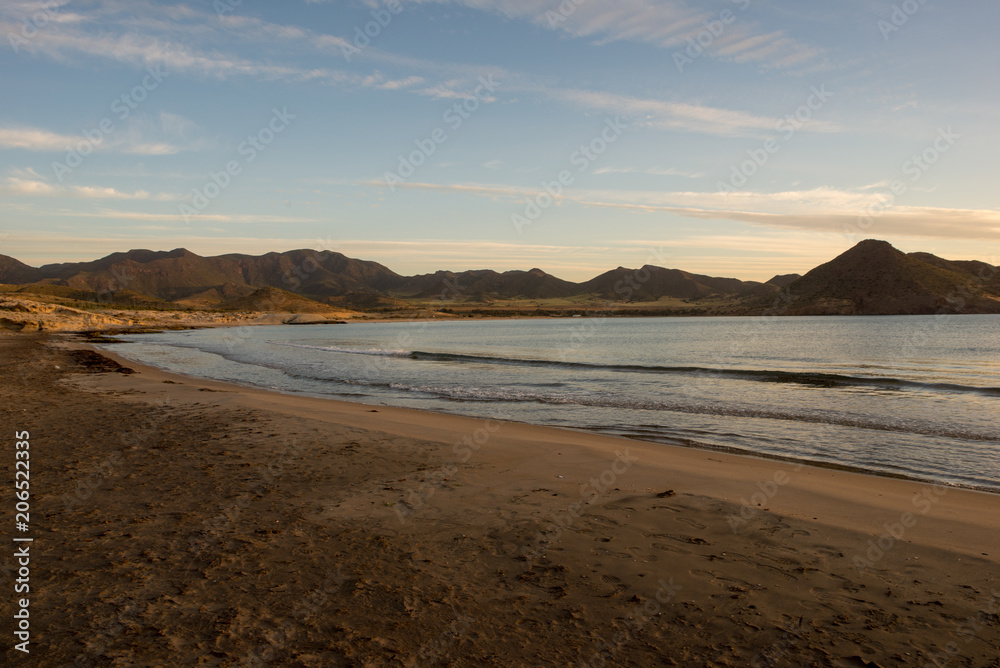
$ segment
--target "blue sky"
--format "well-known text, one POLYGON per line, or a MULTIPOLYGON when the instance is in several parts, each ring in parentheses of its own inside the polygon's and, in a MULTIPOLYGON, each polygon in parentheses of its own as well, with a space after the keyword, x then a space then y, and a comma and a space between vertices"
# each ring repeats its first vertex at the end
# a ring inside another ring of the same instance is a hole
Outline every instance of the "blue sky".
POLYGON ((200 254, 318 248, 378 261, 406 275, 446 268, 542 269, 569 280, 583 280, 611 267, 650 264, 763 281, 777 273, 804 272, 867 237, 884 238, 903 250, 1000 263, 997 149, 1000 145, 1000 55, 995 36, 1000 4, 988 0, 808 3, 783 0, 410 0, 147 2, 130 0, 47 2, 5 0, 0 6, 0 252, 32 264, 91 259, 128 248, 187 248, 200 254))

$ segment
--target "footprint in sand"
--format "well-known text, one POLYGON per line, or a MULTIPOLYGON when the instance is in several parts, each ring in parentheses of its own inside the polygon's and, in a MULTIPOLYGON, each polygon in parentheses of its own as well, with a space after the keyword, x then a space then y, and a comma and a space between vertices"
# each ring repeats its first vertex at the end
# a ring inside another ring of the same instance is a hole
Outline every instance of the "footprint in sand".
POLYGON ((589 520, 594 523, 605 526, 612 526, 616 527, 621 526, 621 523, 601 515, 590 515, 589 520))
POLYGON ((793 559, 785 557, 763 554, 759 555, 763 558, 776 563, 788 566, 800 566, 800 561, 793 559))
POLYGON ((728 560, 744 562, 749 563, 753 563, 753 560, 747 556, 739 553, 728 551, 724 553, 723 557, 728 560))
POLYGON ((691 575, 710 576, 715 580, 715 584, 723 587, 729 591, 736 592, 744 592, 762 590, 763 586, 744 581, 737 578, 726 577, 713 572, 701 570, 690 570, 691 575))
POLYGON ((658 557, 654 554, 644 555, 640 547, 636 546, 629 546, 624 549, 632 558, 644 561, 658 561, 658 557))
POLYGON ((683 511, 677 508, 666 505, 654 505, 651 509, 658 510, 664 510, 675 513, 679 513, 683 511))
POLYGON ((776 567, 765 564, 757 563, 751 564, 756 568, 760 570, 776 574, 790 581, 798 581, 798 578, 776 567))
POLYGON ((677 541, 697 545, 710 545, 710 543, 704 539, 683 534, 665 534, 665 537, 677 541))
POLYGON ((839 549, 834 548, 829 546, 820 546, 815 549, 816 553, 822 556, 827 557, 842 558, 846 555, 839 549))

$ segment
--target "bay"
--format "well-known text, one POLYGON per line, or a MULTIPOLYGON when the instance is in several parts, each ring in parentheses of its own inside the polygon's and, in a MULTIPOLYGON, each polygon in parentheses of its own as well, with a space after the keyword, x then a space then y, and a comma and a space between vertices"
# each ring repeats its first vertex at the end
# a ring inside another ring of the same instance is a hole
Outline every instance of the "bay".
POLYGON ((1000 315, 938 315, 869 317, 591 318, 395 322, 377 321, 332 325, 226 328, 125 336, 113 349, 127 357, 171 371, 293 393, 578 429, 661 443, 743 452, 1000 492, 1000 315))

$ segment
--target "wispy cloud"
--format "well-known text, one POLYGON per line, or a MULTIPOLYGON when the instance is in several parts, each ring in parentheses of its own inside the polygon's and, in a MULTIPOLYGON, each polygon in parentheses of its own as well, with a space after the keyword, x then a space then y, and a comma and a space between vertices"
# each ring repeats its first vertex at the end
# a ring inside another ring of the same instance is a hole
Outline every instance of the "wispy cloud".
MULTIPOLYGON (((567 89, 551 91, 553 96, 586 108, 623 115, 643 126, 671 130, 679 130, 725 136, 758 136, 767 132, 773 132, 780 119, 754 115, 740 111, 672 101, 634 97, 606 92, 567 89)), ((803 126, 803 131, 822 133, 838 132, 840 128, 836 123, 814 120, 803 126)))
MULTIPOLYGON (((292 238, 151 234, 125 234, 109 229, 102 239, 41 233, 17 233, 8 235, 4 240, 3 251, 31 264, 66 261, 71 257, 64 249, 56 255, 38 252, 42 248, 72 248, 77 260, 92 260, 113 250, 132 248, 168 249, 183 247, 202 255, 233 253, 262 253, 303 248, 341 252, 349 256, 379 261, 402 273, 422 273, 439 269, 463 270, 489 268, 496 270, 525 269, 542 265, 546 271, 588 278, 605 269, 607 247, 545 244, 522 244, 486 241, 462 241, 431 239, 404 239, 391 241, 311 238, 292 238), (427 266, 428 257, 441 264, 427 266)), ((624 259, 633 258, 638 265, 648 257, 648 250, 624 248, 620 254, 624 259)), ((144 226, 142 230, 153 232, 163 228, 144 226)))
MULTIPOLYGON (((104 209, 99 211, 85 212, 64 212, 60 214, 49 214, 70 217, 79 217, 137 221, 170 222, 186 221, 184 215, 179 213, 157 213, 153 212, 104 209)), ((190 217, 194 222, 269 224, 309 223, 322 222, 318 219, 300 217, 252 214, 202 214, 190 217)))
MULTIPOLYGON (((24 50, 69 64, 83 57, 115 61, 138 67, 160 66, 169 74, 182 73, 219 79, 238 77, 408 92, 437 99, 465 99, 475 90, 480 76, 494 76, 505 93, 521 92, 550 97, 578 108, 622 115, 645 127, 726 136, 749 136, 772 130, 778 119, 757 116, 749 113, 674 100, 653 99, 565 87, 493 66, 433 61, 396 54, 372 46, 365 49, 352 65, 313 67, 282 63, 318 54, 341 57, 341 49, 350 44, 341 37, 294 26, 281 25, 234 13, 223 17, 188 6, 163 6, 139 0, 127 6, 111 1, 93 10, 88 21, 65 23, 37 33, 24 50), (262 50, 270 54, 267 60, 259 59, 262 50)), ((645 0, 622 0, 611 7, 599 2, 583 3, 558 25, 581 36, 650 41, 662 46, 685 42, 691 30, 701 30, 705 12, 671 2, 655 4, 645 0)), ((502 0, 496 4, 478 0, 461 0, 470 7, 498 11, 504 15, 543 21, 547 11, 559 11, 560 3, 554 0, 502 0)), ((775 45, 785 40, 768 33, 765 41, 750 37, 736 39, 734 27, 716 41, 733 58, 765 57, 778 58, 775 45)), ((137 146, 136 153, 157 154, 174 152, 169 141, 137 146)), ((810 132, 836 132, 835 124, 817 121, 808 125, 810 132)), ((0 20, 0 34, 16 27, 12 22, 0 20)), ((479 98, 492 103, 495 97, 479 98)))
MULTIPOLYGON (((579 38, 587 38, 598 44, 620 41, 642 42, 666 49, 681 49, 706 30, 705 23, 718 20, 720 11, 697 7, 675 0, 618 0, 614 2, 575 2, 562 0, 411 0, 415 2, 457 4, 480 10, 494 12, 579 38)), ((724 7, 732 12, 735 18, 723 27, 721 34, 714 36, 705 50, 710 56, 739 63, 755 63, 767 68, 786 69, 814 61, 823 54, 822 49, 788 36, 781 30, 765 30, 745 12, 749 4, 749 0, 724 7)))
POLYGON ((0 148, 13 149, 19 149, 31 151, 65 151, 66 147, 79 140, 80 136, 63 135, 39 128, 19 127, 0 128, 0 148))
POLYGON ((168 155, 202 148, 208 144, 200 128, 193 122, 175 114, 160 112, 154 115, 135 113, 117 128, 113 123, 111 132, 94 130, 91 136, 62 134, 38 127, 0 127, 0 148, 17 149, 35 152, 49 152, 64 153, 72 151, 85 155, 93 151, 109 151, 145 156, 168 155))
POLYGON ((123 200, 172 201, 177 197, 164 193, 152 193, 142 190, 138 190, 130 193, 121 191, 111 187, 81 186, 70 186, 54 185, 43 180, 15 177, 8 178, 5 184, 1 187, 3 192, 12 195, 88 199, 123 200))
MULTIPOLYGON (((748 191, 744 192, 652 191, 581 189, 564 190, 558 202, 642 213, 664 213, 692 219, 738 221, 762 226, 858 236, 875 233, 930 238, 1000 240, 1000 211, 993 209, 970 209, 892 205, 885 205, 885 194, 862 187, 851 190, 822 187, 807 190, 766 193, 748 191), (882 211, 869 222, 858 223, 872 208, 882 211)), ((517 202, 541 194, 538 189, 496 184, 442 184, 411 182, 397 185, 402 188, 446 191, 517 202)), ((386 187, 383 181, 364 183, 376 187, 386 187)))
MULTIPOLYGON (((395 76, 377 71, 364 72, 332 67, 305 67, 261 59, 257 56, 263 44, 278 58, 286 55, 291 61, 303 55, 327 54, 342 58, 342 48, 353 46, 344 38, 303 28, 272 23, 253 17, 231 14, 225 16, 182 5, 166 6, 140 0, 125 4, 110 0, 94 8, 78 21, 65 21, 38 31, 20 47, 23 51, 73 65, 81 56, 118 62, 138 67, 161 66, 170 74, 183 73, 218 79, 245 77, 393 90, 414 87, 426 81, 419 73, 410 72, 395 76), (98 24, 101 31, 92 30, 98 24)), ((473 74, 469 66, 441 66, 368 48, 360 59, 408 69, 436 69, 473 74)), ((0 5, 0 34, 17 33, 21 27, 17 20, 24 18, 24 12, 0 5)))
POLYGON ((660 176, 676 176, 695 179, 705 177, 705 172, 695 172, 674 168, 650 167, 651 168, 617 167, 602 167, 593 171, 594 175, 611 174, 642 174, 660 176))

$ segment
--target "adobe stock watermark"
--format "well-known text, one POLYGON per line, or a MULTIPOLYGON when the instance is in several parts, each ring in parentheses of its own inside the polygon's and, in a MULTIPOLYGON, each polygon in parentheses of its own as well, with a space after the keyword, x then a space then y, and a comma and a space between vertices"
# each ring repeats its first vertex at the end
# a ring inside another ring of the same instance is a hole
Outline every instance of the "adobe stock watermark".
POLYGON ((529 559, 539 559, 547 550, 550 544, 561 536, 563 531, 571 527, 583 514, 587 506, 595 504, 611 490, 621 476, 628 472, 639 458, 630 454, 630 449, 625 447, 624 452, 616 451, 615 458, 607 469, 587 482, 580 485, 580 499, 568 507, 565 513, 559 514, 548 511, 552 522, 545 530, 536 533, 533 545, 523 545, 520 550, 521 555, 529 559))
POLYGON ((68 4, 71 0, 65 0, 61 2, 51 2, 43 3, 38 11, 34 12, 30 17, 25 17, 22 21, 20 33, 8 32, 8 40, 15 54, 19 54, 21 46, 26 46, 30 40, 36 36, 39 31, 57 18, 57 10, 68 4))
POLYGON ((915 526, 920 516, 927 515, 947 492, 948 488, 942 485, 927 485, 922 491, 913 493, 911 501, 916 513, 908 511, 903 513, 895 523, 884 523, 885 532, 876 538, 867 540, 867 549, 864 554, 856 554, 853 558, 853 562, 858 573, 863 573, 865 569, 873 567, 887 555, 905 535, 907 530, 915 526))
POLYGON ((741 355, 752 341, 758 341, 763 337, 774 336, 772 329, 779 319, 788 313, 799 296, 790 292, 789 288, 785 287, 775 294, 771 306, 755 316, 742 318, 742 331, 727 348, 717 350, 709 363, 712 367, 700 369, 693 373, 690 380, 683 386, 683 392, 690 398, 698 398, 699 392, 712 391, 714 382, 725 376, 727 370, 733 363, 733 358, 741 355))
POLYGON ((473 617, 459 613, 454 621, 435 639, 425 643, 417 650, 417 656, 423 661, 434 664, 445 658, 446 652, 462 639, 478 620, 473 617))
POLYGON ((202 187, 193 189, 189 201, 182 202, 179 206, 179 210, 186 223, 190 223, 192 217, 202 212, 226 189, 231 185, 233 177, 242 173, 244 167, 254 161, 290 124, 297 117, 284 108, 280 111, 276 108, 272 108, 272 116, 266 125, 256 133, 249 136, 237 146, 236 152, 243 160, 234 159, 227 162, 223 169, 218 172, 210 171, 208 175, 209 178, 202 187))
MULTIPOLYGON (((742 187, 767 164, 771 157, 781 150, 782 142, 772 137, 765 140, 759 148, 746 150, 749 159, 731 165, 728 182, 717 181, 718 192, 731 193, 742 187)), ((824 85, 812 86, 806 101, 792 112, 776 123, 775 130, 780 133, 782 141, 788 141, 813 118, 814 113, 822 109, 833 95, 824 85)))
MULTIPOLYGON (((995 624, 995 620, 1000 614, 1000 591, 994 588, 991 592, 991 597, 985 609, 979 611, 979 615, 968 617, 960 623, 956 622, 955 639, 962 641, 966 646, 976 640, 983 640, 981 635, 988 627, 995 624)), ((955 640, 951 640, 943 646, 941 651, 930 653, 927 661, 921 663, 921 668, 944 668, 961 657, 963 649, 955 640)))
MULTIPOLYGON (((762 506, 777 495, 782 487, 788 484, 791 480, 789 473, 783 470, 777 470, 773 475, 771 480, 759 481, 756 485, 759 491, 752 494, 748 500, 744 497, 740 499, 741 506, 737 514, 729 515, 727 521, 734 535, 759 513, 762 506)), ((804 467, 806 463, 800 463, 793 468, 791 472, 797 472, 804 467)))
MULTIPOLYGON (((114 120, 110 117, 103 117, 94 129, 83 131, 81 140, 74 145, 66 147, 67 152, 63 161, 52 161, 51 166, 58 181, 62 183, 65 177, 82 164, 85 158, 92 154, 117 128, 114 120)), ((158 88, 168 74, 159 65, 148 67, 141 83, 117 97, 110 103, 110 110, 119 121, 125 121, 140 104, 147 99, 150 93, 158 88)))
POLYGON ((574 14, 578 8, 589 0, 563 0, 555 10, 547 10, 544 15, 545 18, 548 23, 549 28, 556 28, 574 14))
POLYGON ((591 655, 587 660, 582 660, 579 664, 579 668, 603 668, 609 665, 615 655, 626 645, 635 639, 640 631, 654 618, 662 613, 662 606, 672 602, 684 587, 675 583, 672 576, 666 580, 660 577, 654 598, 649 598, 644 601, 641 610, 638 615, 624 619, 623 626, 611 638, 602 642, 598 650, 591 655))
MULTIPOLYGON (((695 35, 688 38, 688 46, 682 50, 672 52, 672 58, 679 73, 683 74, 685 67, 692 64, 706 52, 726 31, 727 27, 735 22, 736 16, 731 10, 725 9, 720 11, 717 17, 702 22, 703 29, 695 35)), ((733 4, 738 5, 740 10, 745 10, 751 5, 751 0, 730 0, 733 4)))
POLYGON ((786 657, 791 651, 802 639, 797 630, 787 628, 782 636, 752 658, 750 664, 751 668, 766 668, 779 665, 778 661, 786 657))
MULTIPOLYGON (((438 147, 449 139, 449 134, 443 127, 437 127, 428 136, 414 140, 416 149, 406 154, 399 154, 396 172, 384 172, 383 178, 390 191, 395 192, 396 186, 404 183, 437 151, 438 147)), ((450 107, 443 113, 442 118, 452 132, 458 131, 462 126, 484 103, 492 100, 492 95, 500 85, 491 74, 485 77, 479 76, 479 84, 472 93, 450 107)))
POLYGON ((884 19, 879 19, 876 24, 883 37, 884 41, 888 41, 891 34, 895 33, 908 23, 911 17, 915 15, 929 0, 905 0, 901 4, 892 4, 892 10, 889 15, 888 20, 884 19))
POLYGON ((279 661, 283 658, 281 654, 293 640, 297 631, 328 604, 333 595, 341 594, 353 578, 344 575, 338 563, 336 572, 328 571, 324 580, 317 588, 312 590, 299 602, 295 603, 292 615, 296 620, 285 618, 278 621, 275 628, 270 628, 267 632, 262 634, 267 643, 255 646, 240 657, 239 665, 255 668, 279 661))
POLYGON ((406 519, 422 508, 432 496, 456 475, 460 465, 468 463, 473 457, 502 427, 502 423, 496 419, 484 419, 482 425, 454 443, 452 451, 456 459, 429 473, 417 488, 407 487, 406 498, 391 507, 400 523, 405 523, 406 519))
MULTIPOLYGON (((577 178, 571 170, 565 169, 559 172, 552 181, 542 181, 541 185, 544 192, 528 199, 521 213, 513 213, 510 220, 518 234, 526 227, 537 221, 544 212, 558 201, 565 188, 572 186, 577 178)), ((570 164, 576 167, 578 173, 583 174, 618 139, 629 126, 619 116, 612 119, 607 119, 599 134, 587 143, 581 145, 569 157, 570 164)))
POLYGON ((909 183, 899 179, 893 179, 880 194, 879 200, 864 207, 853 224, 845 222, 843 232, 849 240, 856 240, 856 235, 866 233, 874 224, 876 219, 884 215, 887 209, 895 205, 897 198, 909 192, 912 184, 916 184, 955 144, 962 136, 953 132, 952 125, 945 128, 939 128, 933 142, 918 154, 914 154, 902 164, 901 170, 904 175, 909 177, 909 183))
POLYGON ((260 477, 251 484, 233 501, 219 505, 219 512, 202 523, 204 528, 198 532, 198 536, 191 539, 188 548, 189 553, 200 554, 210 547, 216 546, 223 540, 226 530, 238 521, 246 509, 269 489, 275 487, 289 468, 299 465, 303 453, 302 448, 297 439, 291 436, 286 436, 282 448, 274 459, 267 464, 255 468, 260 477))
POLYGON ((214 0, 213 7, 216 11, 218 17, 221 19, 227 14, 234 12, 236 7, 241 6, 244 0, 214 0))
MULTIPOLYGON (((642 267, 633 270, 615 283, 612 288, 615 297, 604 303, 604 308, 614 308, 616 299, 623 301, 630 301, 652 277, 654 271, 662 267, 650 264, 654 261, 664 263, 670 256, 664 253, 664 248, 650 249, 650 253, 642 267)), ((585 345, 587 341, 594 337, 603 325, 607 323, 609 316, 603 315, 597 317, 586 318, 571 324, 567 345, 561 347, 554 358, 562 362, 571 361, 571 355, 585 345)))
POLYGON ((351 62, 352 58, 360 53, 371 44, 372 39, 377 38, 392 21, 394 17, 402 12, 404 7, 401 0, 385 0, 386 9, 374 8, 370 11, 373 19, 362 26, 356 26, 354 30, 354 38, 352 44, 341 44, 341 50, 347 62, 351 62))

